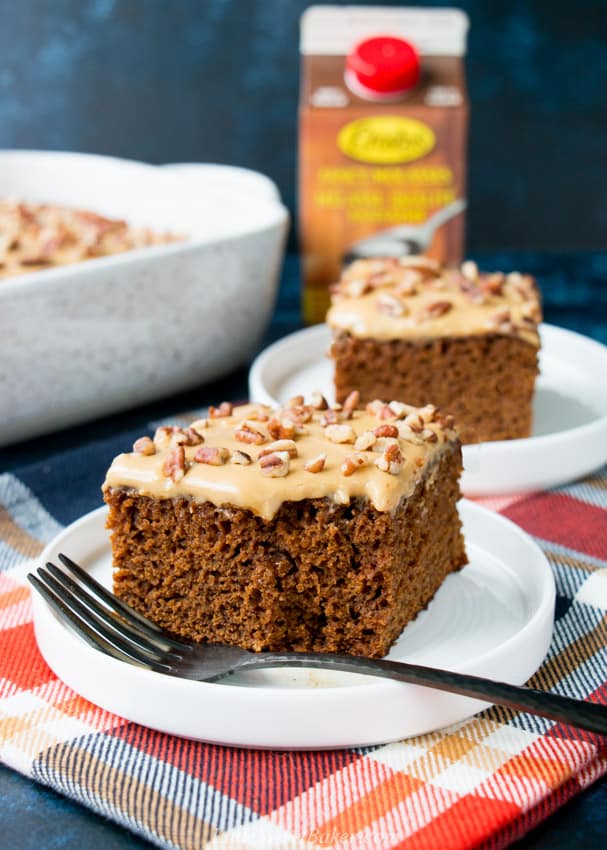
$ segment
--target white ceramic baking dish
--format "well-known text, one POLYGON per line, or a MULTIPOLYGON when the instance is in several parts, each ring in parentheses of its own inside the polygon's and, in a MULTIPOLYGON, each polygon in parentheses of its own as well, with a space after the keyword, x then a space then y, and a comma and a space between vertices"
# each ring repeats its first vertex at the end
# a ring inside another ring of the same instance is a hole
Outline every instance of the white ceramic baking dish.
POLYGON ((0 151, 0 195, 30 202, 46 202, 91 210, 138 225, 185 235, 185 241, 135 251, 0 280, 0 445, 18 441, 193 387, 226 373, 250 359, 268 322, 274 303, 289 217, 270 179, 245 169, 206 165, 157 166, 102 156, 56 152, 0 151))

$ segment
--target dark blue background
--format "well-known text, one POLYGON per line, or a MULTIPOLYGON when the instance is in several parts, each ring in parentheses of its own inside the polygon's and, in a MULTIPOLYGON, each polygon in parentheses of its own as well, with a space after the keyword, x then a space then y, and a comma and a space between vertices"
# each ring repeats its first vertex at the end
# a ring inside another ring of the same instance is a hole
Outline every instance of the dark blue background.
MULTIPOLYGON (((295 205, 296 123, 299 69, 298 20, 307 0, 5 0, 0 0, 0 146, 66 149, 106 153, 158 162, 200 160, 237 164, 262 170, 277 180, 290 208, 295 205)), ((471 15, 468 74, 471 101, 469 250, 602 248, 607 245, 607 117, 605 86, 607 75, 607 3, 603 0, 471 0, 457 4, 471 15)), ((449 5, 429 0, 421 5, 449 5)))

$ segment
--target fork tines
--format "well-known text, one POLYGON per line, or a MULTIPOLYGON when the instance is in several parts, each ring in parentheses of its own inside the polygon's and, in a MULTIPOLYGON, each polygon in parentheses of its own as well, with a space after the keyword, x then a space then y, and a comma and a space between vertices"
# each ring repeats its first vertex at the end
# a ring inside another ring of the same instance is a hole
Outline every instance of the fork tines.
POLYGON ((28 574, 28 580, 40 593, 61 619, 71 625, 83 639, 93 647, 121 660, 133 662, 160 672, 172 672, 171 662, 180 660, 192 652, 192 645, 176 640, 162 631, 159 627, 118 599, 67 556, 58 554, 64 570, 49 562, 37 570, 38 575, 28 574))

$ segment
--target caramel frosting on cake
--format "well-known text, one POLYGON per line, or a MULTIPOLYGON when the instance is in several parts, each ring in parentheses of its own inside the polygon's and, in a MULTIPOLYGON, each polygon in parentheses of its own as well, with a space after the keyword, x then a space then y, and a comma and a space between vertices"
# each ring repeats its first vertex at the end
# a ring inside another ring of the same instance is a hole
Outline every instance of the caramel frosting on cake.
POLYGON ((327 322, 333 330, 346 332, 356 337, 379 340, 437 338, 495 334, 520 337, 538 348, 540 344, 537 326, 542 319, 539 295, 533 278, 519 273, 481 273, 473 261, 464 262, 460 268, 443 268, 433 260, 423 257, 400 258, 358 260, 348 267, 332 291, 332 304, 327 315, 327 322))
POLYGON ((402 403, 376 401, 358 410, 358 393, 354 391, 342 405, 330 406, 317 392, 309 405, 299 396, 277 410, 261 405, 246 405, 234 408, 228 402, 209 410, 209 418, 195 421, 188 428, 161 426, 153 437, 139 437, 132 451, 115 457, 102 488, 130 488, 154 498, 188 497, 198 501, 209 501, 217 506, 230 505, 249 510, 269 521, 285 501, 326 498, 343 505, 355 498, 367 498, 378 511, 395 511, 402 497, 410 496, 429 465, 445 450, 459 449, 452 417, 443 415, 432 405, 418 409, 402 403))
POLYGON ((26 273, 124 252, 130 250, 176 241, 179 237, 169 234, 156 233, 148 228, 138 228, 128 225, 126 221, 110 219, 90 211, 65 208, 48 204, 28 204, 11 200, 0 200, 0 278, 16 276, 26 273))

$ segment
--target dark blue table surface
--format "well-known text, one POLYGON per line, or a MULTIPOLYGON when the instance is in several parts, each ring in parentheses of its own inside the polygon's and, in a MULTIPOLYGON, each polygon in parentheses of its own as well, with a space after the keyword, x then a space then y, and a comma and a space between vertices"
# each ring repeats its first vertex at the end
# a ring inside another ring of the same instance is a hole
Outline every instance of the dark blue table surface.
MULTIPOLYGON (((0 767, 0 789, 1 811, 0 850, 80 849, 95 850, 132 850, 152 845, 80 806, 4 767, 0 767)), ((475 257, 484 268, 518 269, 536 274, 542 290, 546 321, 583 333, 607 344, 607 253, 540 254, 508 252, 475 257)), ((26 480, 29 467, 68 453, 93 441, 107 443, 107 459, 120 450, 151 421, 223 399, 243 399, 246 395, 246 368, 219 381, 150 405, 0 450, 0 470, 14 470, 26 480)), ((515 846, 532 850, 565 850, 603 846, 607 832, 607 780, 603 780, 581 794, 521 840, 515 846)), ((286 261, 274 316, 263 345, 300 327, 298 268, 297 258, 291 254, 286 261)), ((93 488, 83 484, 79 500, 70 499, 70 507, 55 503, 49 508, 61 522, 68 522, 98 504, 98 476, 93 488)))

